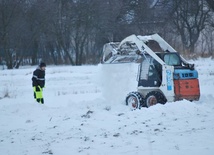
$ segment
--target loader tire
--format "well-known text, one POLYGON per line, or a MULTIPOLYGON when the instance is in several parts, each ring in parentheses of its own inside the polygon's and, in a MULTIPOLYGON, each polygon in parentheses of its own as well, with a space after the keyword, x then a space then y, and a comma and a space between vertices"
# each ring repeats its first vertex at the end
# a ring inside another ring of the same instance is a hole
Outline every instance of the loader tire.
POLYGON ((165 104, 167 101, 165 97, 161 92, 156 91, 152 91, 148 93, 145 98, 145 106, 148 107, 155 105, 159 103, 161 104, 165 104))
POLYGON ((130 107, 132 110, 139 109, 141 108, 144 102, 144 99, 142 95, 138 92, 132 92, 128 94, 126 98, 126 105, 130 107))

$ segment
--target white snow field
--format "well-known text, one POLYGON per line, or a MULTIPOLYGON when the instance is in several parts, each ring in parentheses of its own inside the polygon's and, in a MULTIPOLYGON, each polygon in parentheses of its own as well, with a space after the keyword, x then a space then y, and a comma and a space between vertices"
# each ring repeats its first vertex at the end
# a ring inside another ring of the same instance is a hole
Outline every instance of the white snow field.
POLYGON ((185 100, 141 109, 132 111, 124 103, 124 99, 129 92, 136 90, 137 86, 136 80, 138 67, 136 64, 85 66, 78 67, 68 66, 48 66, 46 72, 46 87, 44 91, 45 104, 43 105, 36 103, 33 98, 33 92, 31 84, 32 73, 37 66, 32 67, 22 68, 18 70, 0 70, 0 155, 43 155, 47 154, 60 155, 182 155, 210 155, 214 154, 214 61, 208 58, 204 59, 201 58, 191 62, 195 63, 199 74, 201 93, 201 97, 199 101, 195 102, 190 102, 185 100))

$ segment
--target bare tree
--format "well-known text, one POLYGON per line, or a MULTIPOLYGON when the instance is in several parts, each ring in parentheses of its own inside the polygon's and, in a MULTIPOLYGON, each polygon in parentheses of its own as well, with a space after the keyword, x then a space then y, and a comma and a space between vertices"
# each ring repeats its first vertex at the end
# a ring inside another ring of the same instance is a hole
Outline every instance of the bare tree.
POLYGON ((15 53, 14 49, 11 44, 13 41, 12 35, 13 37, 12 30, 14 27, 14 22, 18 19, 15 17, 18 17, 20 12, 19 13, 20 4, 21 0, 1 0, 0 3, 0 38, 1 42, 2 50, 1 50, 5 58, 8 68, 8 69, 12 69, 13 67, 13 57, 15 53))
POLYGON ((206 1, 208 4, 211 9, 212 7, 213 12, 214 10, 214 0, 206 0, 206 1))
POLYGON ((180 0, 175 0, 174 3, 176 9, 173 18, 174 16, 174 23, 178 32, 179 32, 182 41, 186 49, 192 53, 194 52, 195 43, 196 43, 199 37, 200 33, 205 27, 206 24, 209 17, 209 13, 210 11, 206 5, 205 1, 203 0, 196 1, 194 0, 188 0, 184 1, 180 0))
POLYGON ((26 60, 33 65, 37 64, 42 59, 48 63, 61 64, 81 65, 87 63, 98 63, 102 52, 103 44, 112 41, 119 41, 125 37, 132 34, 138 34, 142 35, 150 33, 160 33, 163 37, 177 45, 182 43, 187 50, 194 52, 195 44, 203 30, 203 42, 197 42, 204 45, 208 44, 202 48, 211 51, 213 48, 212 41, 213 37, 204 34, 208 32, 203 29, 209 30, 209 27, 213 27, 213 11, 208 10, 213 6, 212 0, 158 0, 153 1, 149 0, 140 1, 138 0, 108 0, 104 1, 96 0, 31 0, 0 0, 0 59, 4 59, 7 63, 8 68, 18 68, 22 62, 26 60), (177 39, 180 35, 182 39, 177 39))

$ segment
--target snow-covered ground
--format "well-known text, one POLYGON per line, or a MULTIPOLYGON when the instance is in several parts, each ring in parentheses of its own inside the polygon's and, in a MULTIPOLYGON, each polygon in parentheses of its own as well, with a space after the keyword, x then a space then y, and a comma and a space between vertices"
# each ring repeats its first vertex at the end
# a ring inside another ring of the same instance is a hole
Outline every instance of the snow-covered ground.
POLYGON ((185 101, 174 102, 133 111, 124 105, 124 98, 128 92, 136 90, 136 86, 137 66, 133 64, 115 65, 81 66, 83 67, 63 66, 48 66, 46 73, 46 87, 44 91, 45 105, 40 105, 34 101, 31 83, 32 72, 37 66, 13 70, 6 70, 0 71, 0 155, 38 155, 43 154, 66 155, 74 155, 78 154, 85 155, 178 155, 182 154, 187 155, 191 154, 198 155, 209 155, 214 154, 214 61, 210 59, 200 59, 194 62, 199 73, 201 93, 200 101, 194 102, 185 101))

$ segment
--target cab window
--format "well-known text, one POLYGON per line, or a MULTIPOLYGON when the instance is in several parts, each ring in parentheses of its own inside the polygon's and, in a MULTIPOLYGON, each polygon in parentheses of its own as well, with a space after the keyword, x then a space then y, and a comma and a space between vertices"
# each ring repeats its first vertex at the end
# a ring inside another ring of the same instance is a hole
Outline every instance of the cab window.
POLYGON ((177 66, 181 65, 180 59, 178 55, 173 53, 174 54, 171 53, 169 54, 164 55, 164 62, 168 65, 173 66, 177 66))

